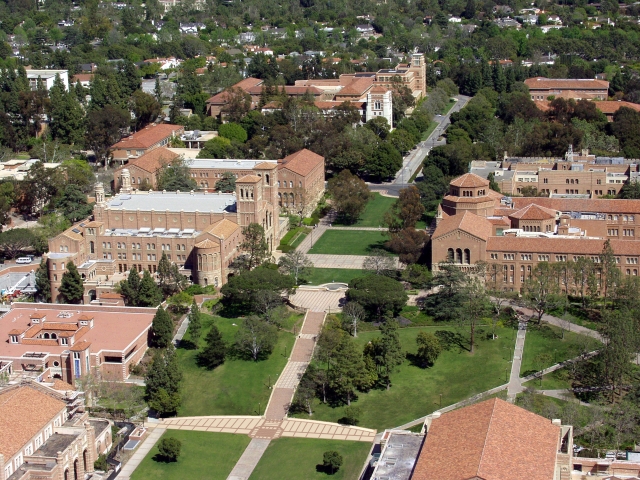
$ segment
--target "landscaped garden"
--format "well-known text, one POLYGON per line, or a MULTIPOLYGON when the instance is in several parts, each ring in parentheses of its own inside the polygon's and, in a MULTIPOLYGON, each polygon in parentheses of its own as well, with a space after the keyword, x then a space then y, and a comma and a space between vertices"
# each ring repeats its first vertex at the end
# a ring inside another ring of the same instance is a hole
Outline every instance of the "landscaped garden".
POLYGON ((591 351, 600 347, 601 343, 594 339, 574 332, 565 331, 563 340, 561 328, 543 323, 539 326, 530 323, 527 331, 520 374, 525 375, 548 367, 565 360, 576 357, 585 351, 591 351))
POLYGON ((321 237, 314 241, 313 247, 309 250, 309 254, 359 255, 364 256, 370 255, 373 249, 383 249, 384 245, 389 239, 383 231, 343 230, 327 230, 321 237))
MULTIPOLYGON (((447 330, 455 334, 459 332, 464 340, 461 347, 455 346, 442 352, 432 367, 426 369, 413 365, 408 358, 391 377, 391 387, 388 391, 383 387, 374 389, 366 393, 358 392, 358 398, 352 405, 359 408, 360 412, 358 425, 381 430, 401 425, 428 414, 443 406, 455 403, 476 394, 505 383, 510 370, 510 360, 515 340, 514 330, 507 328, 497 328, 498 339, 491 340, 487 329, 476 335, 477 346, 473 354, 468 353, 468 332, 450 327, 422 327, 420 328, 401 328, 399 334, 402 348, 411 355, 417 352, 416 339, 419 331, 447 330)), ((315 400, 313 419, 335 422, 345 416, 345 405, 333 406, 315 400)), ((379 335, 377 331, 361 332, 355 340, 360 348, 379 335)), ((297 414, 303 418, 310 418, 304 414, 297 414)))
POLYGON ((181 453, 176 462, 165 462, 159 458, 158 442, 132 474, 132 480, 181 480, 185 479, 194 480, 225 480, 246 448, 250 441, 249 436, 226 433, 215 433, 195 431, 169 430, 161 438, 177 438, 181 443, 181 453))
POLYGON ((356 223, 348 226, 359 227, 380 227, 382 223, 385 214, 395 202, 398 198, 387 197, 383 196, 378 193, 373 193, 363 212, 356 223))
POLYGON ((359 269, 333 268, 314 268, 311 269, 311 273, 306 278, 308 284, 311 285, 323 285, 322 284, 335 282, 348 283, 354 278, 364 275, 364 271, 359 269))
POLYGON ((336 480, 358 480, 363 465, 371 448, 371 444, 364 442, 319 439, 281 438, 271 442, 252 474, 249 480, 302 480, 325 479, 330 478, 336 480), (344 463, 335 474, 329 476, 322 470, 323 454, 327 451, 336 451, 342 456, 344 463))
MULTIPOLYGON (((197 365, 196 358, 198 352, 194 349, 179 348, 177 352, 178 360, 184 374, 184 378, 181 387, 183 393, 181 406, 178 412, 179 416, 218 415, 256 415, 263 413, 271 392, 269 386, 276 382, 287 361, 295 339, 292 334, 282 330, 278 334, 278 341, 272 353, 266 360, 255 361, 228 357, 224 363, 213 370, 208 370, 197 365)), ((214 321, 225 342, 231 345, 242 320, 217 317, 202 314, 202 333, 199 344, 204 348, 206 336, 214 321)), ((191 340, 188 331, 184 338, 186 345, 191 340)), ((295 319, 291 321, 287 320, 285 328, 294 323, 295 319)))

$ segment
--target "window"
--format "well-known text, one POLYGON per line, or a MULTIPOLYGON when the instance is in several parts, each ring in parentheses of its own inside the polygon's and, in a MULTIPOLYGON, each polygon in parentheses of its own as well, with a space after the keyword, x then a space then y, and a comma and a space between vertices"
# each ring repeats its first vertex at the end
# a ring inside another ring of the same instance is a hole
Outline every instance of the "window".
POLYGON ((565 255, 556 255, 555 258, 555 260, 561 262, 561 261, 565 261, 567 260, 567 256, 565 255))
POLYGON ((543 183, 546 183, 544 184, 548 183, 548 178, 544 178, 543 181, 543 183))
POLYGON ((493 259, 497 260, 498 258, 498 254, 496 253, 491 253, 490 256, 491 259, 493 259))
POLYGON ((634 230, 632 229, 623 229, 623 236, 633 237, 634 235, 634 230))
MULTIPOLYGON (((618 236, 618 229, 608 229, 608 236, 618 236)), ((624 230, 625 232, 627 231, 625 230, 624 230)))
POLYGON ((68 339, 64 337, 61 337, 60 340, 60 344, 63 345, 68 345, 68 339))
POLYGON ((638 258, 636 257, 632 257, 634 258, 627 258, 626 261, 627 264, 638 264, 638 258))

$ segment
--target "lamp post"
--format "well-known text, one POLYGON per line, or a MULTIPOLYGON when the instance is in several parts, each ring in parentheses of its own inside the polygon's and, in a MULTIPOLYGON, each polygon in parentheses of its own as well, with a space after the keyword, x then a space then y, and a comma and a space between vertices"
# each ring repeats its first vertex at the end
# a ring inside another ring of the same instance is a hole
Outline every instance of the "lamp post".
POLYGON ((258 413, 260 417, 261 415, 261 404, 259 401, 259 409, 258 413))
POLYGON ((439 396, 440 398, 439 403, 439 407, 441 410, 442 406, 442 393, 440 393, 439 396))

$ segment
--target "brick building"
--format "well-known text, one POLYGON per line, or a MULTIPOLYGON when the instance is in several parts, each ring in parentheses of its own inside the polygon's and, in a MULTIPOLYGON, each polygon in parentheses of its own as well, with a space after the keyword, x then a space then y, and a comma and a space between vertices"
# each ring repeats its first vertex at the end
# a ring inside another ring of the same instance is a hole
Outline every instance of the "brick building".
POLYGON ((541 77, 527 78, 524 82, 527 86, 532 100, 547 100, 549 96, 561 96, 564 98, 571 98, 575 100, 585 99, 592 100, 606 100, 608 96, 609 82, 604 80, 586 79, 552 79, 541 77))
POLYGON ((102 378, 121 381, 129 377, 130 368, 139 362, 148 348, 147 336, 157 309, 151 308, 117 307, 90 305, 69 305, 14 303, 10 311, 0 318, 0 360, 1 364, 10 363, 14 374, 20 372, 27 374, 39 372, 37 376, 41 381, 52 382, 58 379, 74 386, 77 379, 90 373, 96 374, 102 378))
POLYGON ((562 424, 560 420, 550 420, 496 398, 445 413, 436 412, 425 419, 425 437, 410 480, 508 480, 570 480, 572 471, 573 443, 573 427, 562 424))
POLYGON ((624 275, 638 275, 640 252, 640 242, 635 240, 640 228, 640 202, 632 200, 614 200, 575 198, 507 197, 490 190, 488 181, 470 172, 452 181, 449 193, 443 200, 436 217, 430 244, 432 266, 436 269, 440 262, 452 261, 465 271, 475 271, 474 263, 483 262, 488 264, 493 279, 504 290, 519 291, 538 262, 574 262, 580 257, 588 257, 598 264, 605 240, 610 240, 618 265, 624 275))
POLYGON ((324 157, 316 154, 305 148, 278 161, 278 202, 281 207, 295 209, 297 203, 302 201, 305 205, 303 214, 307 215, 311 213, 324 193, 325 173, 324 157))
POLYGON ((164 124, 156 124, 154 123, 122 139, 111 147, 113 159, 122 163, 128 160, 140 157, 146 153, 156 148, 167 146, 173 137, 181 135, 184 131, 184 127, 180 125, 164 124))
POLYGON ((105 453, 112 445, 110 424, 107 420, 90 419, 84 409, 83 398, 79 392, 70 391, 64 394, 32 382, 27 384, 11 386, 0 391, 0 476, 0 480, 75 480, 87 478, 94 470, 94 462, 100 454, 105 453))
POLYGON ((231 264, 240 254, 239 246, 242 242, 242 228, 256 222, 264 228, 269 252, 278 245, 282 232, 287 226, 287 219, 279 217, 280 210, 277 194, 278 170, 276 162, 261 162, 252 169, 252 174, 236 179, 236 192, 229 194, 198 192, 142 192, 133 190, 128 169, 122 170, 122 187, 119 195, 106 199, 102 183, 96 187, 96 202, 93 213, 93 221, 76 225, 49 241, 48 268, 54 302, 59 300, 59 288, 66 265, 73 262, 84 279, 86 304, 114 288, 108 284, 109 276, 125 273, 135 266, 139 272, 146 269, 155 274, 160 257, 165 253, 170 261, 178 265, 182 273, 196 284, 222 286, 231 272, 231 264))

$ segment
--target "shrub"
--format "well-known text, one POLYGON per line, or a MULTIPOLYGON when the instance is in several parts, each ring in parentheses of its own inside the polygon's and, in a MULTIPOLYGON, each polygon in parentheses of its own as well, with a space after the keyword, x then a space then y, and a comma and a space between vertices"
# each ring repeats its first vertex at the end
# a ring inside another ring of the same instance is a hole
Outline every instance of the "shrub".
POLYGON ((343 464, 343 457, 336 451, 328 451, 323 453, 323 467, 328 471, 326 472, 332 475, 335 474, 343 464))
POLYGON ((276 248, 284 253, 288 253, 295 250, 295 247, 294 247, 290 245, 281 245, 276 248))
POLYGON ((163 438, 159 445, 159 453, 162 458, 166 461, 173 462, 177 461, 180 454, 181 448, 181 443, 179 439, 173 438, 163 438))
POLYGON ((103 471, 107 472, 108 468, 107 458, 105 454, 102 454, 95 460, 94 465, 94 469, 97 470, 103 471))

